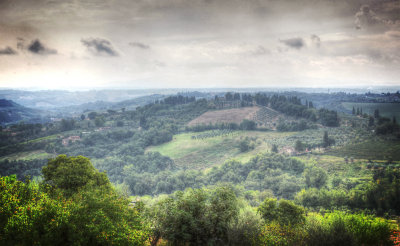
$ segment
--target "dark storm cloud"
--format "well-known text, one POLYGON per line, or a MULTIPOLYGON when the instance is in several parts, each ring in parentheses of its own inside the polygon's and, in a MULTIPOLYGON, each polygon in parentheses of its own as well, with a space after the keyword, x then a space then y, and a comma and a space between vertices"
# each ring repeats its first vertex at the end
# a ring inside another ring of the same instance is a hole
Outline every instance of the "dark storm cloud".
POLYGON ((118 52, 114 49, 110 41, 100 38, 89 38, 87 39, 81 39, 82 44, 88 48, 94 55, 107 56, 118 56, 118 52))
POLYGON ((37 40, 32 41, 30 45, 28 47, 28 51, 30 51, 32 53, 40 55, 46 55, 57 54, 57 50, 48 48, 44 46, 42 42, 40 40, 36 39, 37 40))
POLYGON ((150 49, 150 46, 146 44, 138 42, 130 42, 129 44, 130 46, 142 49, 150 49))
POLYGON ((290 47, 296 49, 300 49, 305 46, 305 44, 304 39, 296 37, 298 38, 293 38, 281 40, 279 41, 290 47))
POLYGON ((7 47, 3 49, 0 49, 0 55, 15 55, 18 53, 10 47, 7 47))
POLYGON ((312 34, 310 38, 311 40, 311 41, 315 46, 320 47, 321 41, 320 37, 314 34, 313 35, 312 34))

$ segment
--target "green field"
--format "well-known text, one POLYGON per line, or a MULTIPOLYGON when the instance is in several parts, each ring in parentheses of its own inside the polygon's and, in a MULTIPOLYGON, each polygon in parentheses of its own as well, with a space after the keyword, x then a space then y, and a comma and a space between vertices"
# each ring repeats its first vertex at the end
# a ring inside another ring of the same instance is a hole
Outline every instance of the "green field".
POLYGON ((400 119, 400 103, 359 103, 347 102, 343 102, 342 104, 346 109, 350 110, 354 107, 355 109, 359 108, 363 110, 363 113, 367 113, 368 114, 373 115, 375 110, 379 108, 380 115, 386 117, 392 118, 395 115, 396 119, 400 119))
POLYGON ((289 133, 250 131, 235 131, 228 135, 204 138, 205 139, 192 139, 192 136, 198 135, 200 133, 186 133, 175 135, 172 141, 161 145, 148 147, 146 151, 156 151, 173 159, 178 166, 199 169, 208 168, 215 165, 219 165, 230 159, 234 158, 241 161, 248 161, 252 157, 258 153, 270 152, 271 146, 271 142, 275 142, 279 139, 286 138, 296 133, 294 132, 289 133), (238 147, 240 141, 247 137, 256 145, 254 149, 250 151, 242 153, 238 147))
POLYGON ((377 160, 386 160, 391 159, 395 161, 400 161, 400 140, 386 140, 382 138, 374 138, 369 140, 368 140, 357 143, 350 144, 343 147, 337 148, 330 151, 327 153, 332 155, 341 156, 353 157, 355 158, 377 160))

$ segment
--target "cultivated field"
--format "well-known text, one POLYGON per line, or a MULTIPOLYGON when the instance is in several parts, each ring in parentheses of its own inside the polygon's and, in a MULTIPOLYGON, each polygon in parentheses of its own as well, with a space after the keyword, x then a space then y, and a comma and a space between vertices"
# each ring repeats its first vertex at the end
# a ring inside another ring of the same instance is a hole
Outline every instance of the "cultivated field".
POLYGON ((253 120, 260 126, 275 130, 278 123, 278 120, 281 118, 287 118, 287 116, 285 116, 282 114, 270 108, 266 107, 259 107, 261 108, 257 111, 253 120))
MULTIPOLYGON (((389 146, 382 143, 385 148, 378 151, 363 150, 359 152, 355 149, 351 148, 354 144, 362 143, 372 138, 368 131, 357 131, 349 127, 338 127, 336 128, 328 128, 312 129, 299 132, 253 131, 238 131, 216 130, 201 132, 182 133, 174 136, 172 141, 156 146, 149 147, 146 151, 150 151, 159 152, 163 155, 168 156, 175 161, 176 165, 189 168, 200 169, 208 168, 215 165, 219 165, 232 158, 246 162, 253 156, 259 153, 269 152, 273 144, 277 145, 279 153, 289 154, 293 153, 295 144, 298 139, 308 146, 317 147, 321 145, 324 132, 327 131, 330 137, 336 140, 335 146, 328 150, 330 154, 341 160, 346 156, 361 159, 366 159, 370 157, 374 160, 384 160, 386 156, 390 155, 397 161, 395 153, 398 149, 398 145, 394 146, 389 146), (240 152, 239 147, 240 141, 246 138, 254 145, 254 149, 246 152, 240 152), (368 156, 357 154, 357 153, 368 153, 368 156), (342 152, 348 148, 350 152, 342 152), (349 148, 345 145, 351 145, 349 148)), ((313 150, 313 153, 320 155, 325 151, 323 150, 313 150)), ((374 145, 367 145, 372 147, 374 145)))
POLYGON ((34 150, 36 151, 32 151, 20 152, 16 153, 5 156, 0 157, 0 161, 6 160, 6 159, 10 161, 21 160, 26 160, 41 159, 45 160, 46 159, 53 158, 56 156, 48 153, 47 153, 43 150, 34 150))
POLYGON ((394 161, 400 161, 400 141, 392 140, 386 140, 382 138, 372 138, 365 141, 361 141, 358 143, 353 143, 340 148, 333 149, 327 153, 340 156, 345 156, 357 158, 376 160, 388 160, 390 159, 394 161))
MULTIPOLYGON (((242 131, 233 131, 232 133, 210 137, 199 139, 192 138, 200 133, 186 133, 175 135, 172 141, 161 145, 149 147, 146 151, 156 151, 173 159, 176 165, 183 167, 184 166, 189 168, 200 169, 208 168, 215 165, 219 165, 230 159, 234 158, 241 161, 247 161, 256 154, 261 153, 269 152, 273 143, 277 142, 281 139, 285 139, 295 134, 295 132, 286 133, 276 132, 242 131), (247 137, 254 145, 255 149, 242 153, 239 149, 239 142, 247 137)), ((211 133, 212 131, 207 131, 211 133)))
POLYGON ((221 110, 211 111, 206 112, 188 123, 189 126, 192 126, 204 124, 209 125, 207 124, 226 123, 235 123, 240 124, 244 119, 253 120, 255 119, 257 112, 261 109, 258 107, 245 107, 241 108, 237 108, 221 110))

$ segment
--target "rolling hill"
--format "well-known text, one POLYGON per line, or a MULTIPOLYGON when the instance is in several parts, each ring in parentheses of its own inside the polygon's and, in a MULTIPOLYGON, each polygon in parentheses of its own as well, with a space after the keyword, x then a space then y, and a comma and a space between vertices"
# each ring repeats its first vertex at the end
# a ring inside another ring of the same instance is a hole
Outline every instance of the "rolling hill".
POLYGON ((0 99, 0 124, 3 125, 13 123, 15 123, 22 120, 26 122, 33 123, 39 123, 44 121, 45 120, 41 117, 43 116, 44 112, 39 110, 28 108, 20 105, 12 101, 13 100, 0 99))
POLYGON ((248 107, 225 109, 222 110, 208 111, 188 123, 188 126, 203 125, 223 123, 233 123, 240 124, 244 119, 255 121, 258 126, 266 127, 270 129, 275 129, 277 121, 281 118, 286 118, 288 117, 268 107, 258 106, 254 106, 252 107, 248 107))

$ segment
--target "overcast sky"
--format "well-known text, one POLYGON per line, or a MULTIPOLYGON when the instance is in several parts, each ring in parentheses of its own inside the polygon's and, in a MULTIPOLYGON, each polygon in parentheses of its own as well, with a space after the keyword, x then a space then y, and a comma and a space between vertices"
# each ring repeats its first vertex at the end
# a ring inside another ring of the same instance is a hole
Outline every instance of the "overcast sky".
POLYGON ((196 88, 201 87, 302 87, 400 86, 400 1, 378 0, 181 0, 0 0, 0 87, 31 87, 47 89, 129 88, 180 87, 196 88))

